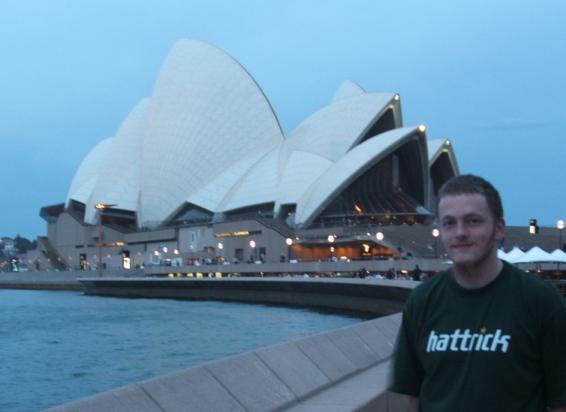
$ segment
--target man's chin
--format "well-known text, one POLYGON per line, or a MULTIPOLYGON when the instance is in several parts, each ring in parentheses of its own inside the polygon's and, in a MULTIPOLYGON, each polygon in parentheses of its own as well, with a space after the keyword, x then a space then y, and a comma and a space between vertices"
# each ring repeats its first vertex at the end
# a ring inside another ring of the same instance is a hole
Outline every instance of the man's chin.
POLYGON ((452 256, 451 259, 454 265, 457 266, 467 266, 474 265, 478 260, 477 258, 469 256, 463 256, 459 255, 457 256, 452 256))

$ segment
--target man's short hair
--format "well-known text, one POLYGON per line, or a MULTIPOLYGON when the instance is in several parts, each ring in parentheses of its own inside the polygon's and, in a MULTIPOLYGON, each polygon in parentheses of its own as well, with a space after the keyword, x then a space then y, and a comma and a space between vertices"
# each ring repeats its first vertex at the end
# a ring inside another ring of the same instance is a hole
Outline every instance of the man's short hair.
POLYGON ((503 219, 503 207, 499 193, 491 183, 481 177, 469 174, 453 177, 443 184, 439 191, 437 201, 437 212, 438 210, 438 205, 442 197, 449 195, 476 194, 483 195, 486 200, 489 209, 496 220, 503 219))

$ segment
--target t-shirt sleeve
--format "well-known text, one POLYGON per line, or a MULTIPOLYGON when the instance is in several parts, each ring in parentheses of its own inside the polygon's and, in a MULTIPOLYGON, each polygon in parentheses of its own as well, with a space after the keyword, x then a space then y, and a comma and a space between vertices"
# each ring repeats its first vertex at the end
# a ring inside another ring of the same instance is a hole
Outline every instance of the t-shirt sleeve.
POLYGON ((416 325, 411 321, 410 308, 408 304, 403 313, 403 320, 397 338, 393 361, 391 381, 389 390, 395 392, 415 396, 419 396, 422 381, 424 374, 422 366, 417 356, 416 343, 416 325))
POLYGON ((542 337, 542 348, 543 364, 545 375, 545 383, 547 404, 551 408, 563 407, 566 406, 566 304, 563 300, 561 305, 553 311, 549 313, 544 324, 544 329, 542 337))

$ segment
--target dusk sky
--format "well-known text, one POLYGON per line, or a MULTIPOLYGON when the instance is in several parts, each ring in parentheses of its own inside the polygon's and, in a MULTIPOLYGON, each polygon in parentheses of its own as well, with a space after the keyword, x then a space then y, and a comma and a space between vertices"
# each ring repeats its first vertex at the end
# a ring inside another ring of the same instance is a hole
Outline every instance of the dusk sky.
POLYGON ((21 235, 31 238, 46 234, 46 224, 39 216, 40 207, 64 202, 72 179, 83 158, 101 140, 113 136, 128 113, 143 98, 151 95, 159 70, 174 43, 178 38, 196 38, 225 50, 248 70, 265 92, 287 135, 305 118, 328 103, 343 80, 350 79, 369 92, 399 92, 405 126, 426 124, 428 139, 451 138, 462 173, 482 174, 501 190, 508 225, 527 225, 530 218, 537 218, 543 226, 554 226, 558 218, 566 219, 566 193, 563 173, 566 150, 566 2, 558 0, 391 1, 267 0, 262 1, 122 0, 4 0, 0 20, 0 55, 2 59, 0 82, 0 138, 2 158, 0 218, 0 237, 21 235))

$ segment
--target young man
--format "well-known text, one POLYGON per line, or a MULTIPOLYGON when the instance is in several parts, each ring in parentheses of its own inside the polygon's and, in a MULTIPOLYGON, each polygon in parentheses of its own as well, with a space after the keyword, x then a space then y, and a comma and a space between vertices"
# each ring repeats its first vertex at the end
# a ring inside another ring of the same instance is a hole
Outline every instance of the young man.
POLYGON ((553 286, 498 259, 497 247, 504 234, 505 225, 500 197, 496 189, 481 177, 464 175, 450 179, 439 191, 438 216, 442 243, 453 262, 451 269, 433 277, 416 288, 407 301, 398 338, 393 370, 392 391, 408 395, 412 410, 441 412, 490 411, 504 412, 535 411, 566 411, 566 302, 553 286))

